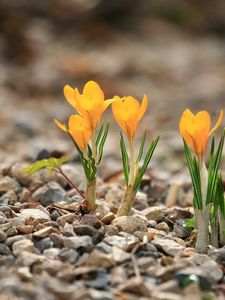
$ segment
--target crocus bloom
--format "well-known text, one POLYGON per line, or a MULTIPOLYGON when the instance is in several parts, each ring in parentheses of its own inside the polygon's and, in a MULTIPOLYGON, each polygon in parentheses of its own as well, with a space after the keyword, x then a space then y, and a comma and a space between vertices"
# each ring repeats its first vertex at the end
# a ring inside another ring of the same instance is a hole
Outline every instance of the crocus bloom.
POLYGON ((146 95, 144 95, 141 105, 140 104, 136 99, 131 96, 129 96, 121 98, 118 96, 114 96, 115 101, 112 104, 112 109, 114 117, 117 122, 127 136, 130 141, 135 136, 138 125, 140 121, 145 113, 147 109, 148 103, 148 99, 146 95))
POLYGON ((86 119, 79 115, 71 115, 68 122, 68 129, 62 123, 55 119, 55 122, 58 127, 65 132, 69 131, 73 138, 80 148, 81 150, 85 150, 87 147, 89 141, 92 134, 92 131, 89 125, 89 123, 86 119))
POLYGON ((96 82, 92 81, 88 81, 85 85, 83 89, 83 93, 81 95, 77 88, 73 88, 68 85, 64 86, 64 95, 68 102, 76 109, 78 113, 89 121, 90 127, 94 130, 98 125, 101 119, 102 115, 104 111, 113 101, 112 99, 104 101, 104 94, 100 87, 96 82))
POLYGON ((216 123, 212 129, 210 131, 211 119, 209 113, 206 111, 202 111, 198 112, 195 116, 189 109, 186 109, 183 113, 180 120, 179 125, 179 129, 181 134, 186 142, 196 154, 197 155, 201 157, 204 153, 206 149, 207 143, 209 138, 221 124, 223 117, 223 111, 221 111, 218 119, 216 123))

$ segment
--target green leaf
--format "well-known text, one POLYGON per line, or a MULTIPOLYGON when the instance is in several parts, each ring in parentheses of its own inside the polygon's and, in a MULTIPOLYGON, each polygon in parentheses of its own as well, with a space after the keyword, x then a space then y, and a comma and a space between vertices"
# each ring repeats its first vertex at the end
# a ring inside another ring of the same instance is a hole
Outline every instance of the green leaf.
POLYGON ((58 159, 56 158, 52 158, 40 160, 35 162, 22 170, 22 172, 27 173, 30 175, 31 175, 41 170, 41 169, 45 169, 45 168, 49 170, 53 170, 59 167, 64 163, 69 160, 64 156, 58 159))
POLYGON ((194 204, 198 209, 202 209, 203 206, 202 199, 201 182, 199 169, 198 162, 195 156, 194 155, 194 159, 192 159, 191 153, 189 148, 185 140, 183 138, 185 154, 188 166, 192 181, 193 186, 194 198, 194 204))
POLYGON ((129 178, 129 158, 127 152, 126 147, 122 133, 120 131, 120 137, 121 135, 120 141, 120 145, 122 157, 123 167, 124 174, 125 180, 126 185, 128 186, 129 178))
POLYGON ((100 141, 103 131, 104 127, 104 124, 102 124, 99 130, 96 140, 96 146, 97 148, 100 141))
POLYGON ((183 226, 186 227, 191 228, 195 228, 196 226, 196 224, 194 218, 190 218, 192 219, 185 219, 184 222, 183 226))
POLYGON ((147 132, 145 130, 145 132, 142 138, 140 147, 138 156, 136 161, 136 165, 138 165, 142 158, 144 148, 146 137, 147 132))
POLYGON ((100 140, 99 145, 97 149, 98 149, 98 158, 97 165, 100 164, 101 160, 102 160, 103 152, 104 147, 108 133, 109 129, 109 122, 108 122, 105 127, 103 135, 102 134, 101 141, 100 140))
POLYGON ((224 143, 225 134, 225 130, 223 130, 223 134, 222 135, 216 152, 213 156, 210 161, 209 171, 208 180, 208 184, 207 193, 206 204, 212 203, 213 201, 213 196, 215 192, 219 167, 221 160, 224 143))
POLYGON ((154 138, 150 145, 146 154, 146 156, 143 164, 139 171, 137 176, 136 177, 133 187, 134 190, 137 190, 139 187, 143 176, 148 166, 153 154, 160 137, 159 136, 155 138, 154 138))

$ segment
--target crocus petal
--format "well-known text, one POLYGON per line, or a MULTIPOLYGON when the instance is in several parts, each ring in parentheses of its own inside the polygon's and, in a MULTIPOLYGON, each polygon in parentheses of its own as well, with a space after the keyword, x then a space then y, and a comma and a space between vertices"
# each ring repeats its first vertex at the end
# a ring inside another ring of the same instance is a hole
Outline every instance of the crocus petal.
POLYGON ((218 119, 216 123, 212 129, 211 130, 209 134, 210 135, 212 135, 220 125, 222 121, 223 117, 223 111, 221 111, 218 119))
POLYGON ((207 128, 209 133, 209 131, 211 122, 211 119, 209 113, 205 111, 200 111, 195 117, 195 124, 196 128, 200 129, 203 128, 207 128))
POLYGON ((92 98, 93 94, 94 94, 98 91, 101 90, 100 86, 94 81, 88 81, 85 85, 83 89, 83 95, 84 95, 88 98, 92 98))
POLYGON ((67 84, 64 88, 64 95, 66 99, 69 103, 69 104, 75 108, 76 106, 76 93, 74 89, 68 85, 67 84))
POLYGON ((67 132, 66 126, 64 125, 56 119, 54 119, 54 121, 58 128, 59 128, 65 132, 67 132))
POLYGON ((109 100, 105 100, 104 103, 104 110, 106 110, 109 105, 116 101, 115 99, 107 99, 109 100))
POLYGON ((145 97, 143 97, 141 105, 140 110, 139 120, 141 120, 141 119, 145 113, 147 109, 148 105, 148 99, 146 95, 143 96, 145 97))

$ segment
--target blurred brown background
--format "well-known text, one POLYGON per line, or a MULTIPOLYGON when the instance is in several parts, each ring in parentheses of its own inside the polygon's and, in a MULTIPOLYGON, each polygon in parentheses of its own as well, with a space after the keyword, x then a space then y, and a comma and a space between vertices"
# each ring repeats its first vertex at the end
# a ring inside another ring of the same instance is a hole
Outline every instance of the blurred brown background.
MULTIPOLYGON (((145 92, 150 99, 149 113, 141 124, 141 128, 146 127, 156 134, 161 134, 161 145, 158 150, 158 159, 163 160, 164 156, 175 156, 181 152, 181 141, 177 127, 180 114, 187 106, 195 111, 205 109, 211 112, 214 121, 221 109, 225 109, 225 0, 193 0, 189 1, 181 0, 145 0, 139 1, 122 0, 0 0, 0 127, 0 145, 1 161, 11 153, 15 160, 21 158, 34 159, 42 149, 60 153, 73 151, 72 146, 65 136, 55 128, 53 117, 65 121, 72 110, 64 99, 62 90, 65 84, 81 87, 90 79, 96 80, 102 87, 107 98, 115 94, 132 95, 140 100, 145 92)), ((118 155, 116 126, 113 122, 106 153, 110 157, 118 155)))

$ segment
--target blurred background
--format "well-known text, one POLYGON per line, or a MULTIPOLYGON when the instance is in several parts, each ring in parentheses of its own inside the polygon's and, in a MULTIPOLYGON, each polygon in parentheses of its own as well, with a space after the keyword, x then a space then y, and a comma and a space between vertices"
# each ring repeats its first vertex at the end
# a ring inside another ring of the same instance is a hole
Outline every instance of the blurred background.
MULTIPOLYGON (((169 168, 179 169, 183 160, 182 143, 178 130, 178 121, 183 110, 188 107, 194 110, 207 110, 211 113, 214 123, 221 109, 225 109, 225 0, 211 0, 142 0, 138 1, 122 0, 0 0, 0 161, 27 159, 32 160, 43 156, 43 148, 51 154, 58 155, 66 153, 73 156, 75 151, 67 138, 55 126, 53 121, 54 117, 65 122, 72 110, 65 100, 63 94, 63 88, 66 83, 81 88, 89 79, 96 80, 104 90, 106 98, 116 95, 131 95, 141 100, 144 93, 148 95, 150 103, 147 115, 141 124, 140 132, 146 127, 151 135, 161 134, 160 145, 157 150, 156 160, 165 171, 169 168), (173 164, 167 162, 170 157, 175 160, 173 164)), ((116 162, 119 156, 118 145, 118 129, 113 121, 106 151, 106 160, 110 170, 115 171, 120 167, 116 162)), ((112 118, 108 112, 104 119, 112 118)))

